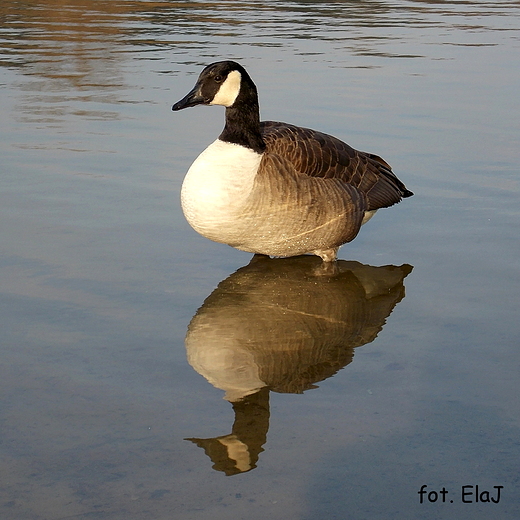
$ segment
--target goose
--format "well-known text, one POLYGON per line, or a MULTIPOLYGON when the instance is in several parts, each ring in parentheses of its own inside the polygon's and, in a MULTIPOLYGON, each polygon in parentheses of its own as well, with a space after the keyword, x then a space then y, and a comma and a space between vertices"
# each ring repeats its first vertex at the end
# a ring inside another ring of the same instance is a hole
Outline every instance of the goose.
POLYGON ((388 163, 378 156, 356 150, 333 136, 317 131, 281 122, 260 121, 257 88, 243 66, 233 61, 219 61, 204 67, 192 91, 171 107, 175 111, 198 105, 221 105, 226 107, 224 128, 220 136, 199 155, 188 170, 181 187, 181 205, 188 223, 202 236, 247 252, 277 257, 288 257, 311 254, 321 257, 324 262, 335 262, 340 246, 354 239, 362 226, 381 208, 389 207, 413 195, 395 175, 388 163))

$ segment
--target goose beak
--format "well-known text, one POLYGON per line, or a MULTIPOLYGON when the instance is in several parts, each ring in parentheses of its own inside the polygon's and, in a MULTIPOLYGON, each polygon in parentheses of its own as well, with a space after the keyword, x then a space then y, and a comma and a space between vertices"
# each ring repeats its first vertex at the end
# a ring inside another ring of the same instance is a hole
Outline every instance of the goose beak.
POLYGON ((206 102, 200 92, 200 87, 197 83, 194 88, 183 98, 172 106, 172 110, 176 111, 195 106, 201 104, 205 104, 206 102))

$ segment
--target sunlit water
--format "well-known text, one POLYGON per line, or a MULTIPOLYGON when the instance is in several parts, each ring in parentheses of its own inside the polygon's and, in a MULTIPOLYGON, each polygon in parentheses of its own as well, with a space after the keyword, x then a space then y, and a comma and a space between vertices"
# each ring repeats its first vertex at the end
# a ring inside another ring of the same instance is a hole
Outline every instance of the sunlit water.
POLYGON ((520 511, 519 289, 520 9, 519 2, 221 2, 4 0, 0 5, 0 223, 1 357, 0 518, 21 520, 87 518, 115 520, 218 519, 519 519, 520 511), (190 229, 181 212, 178 195, 184 173, 198 153, 220 133, 224 110, 204 107, 172 114, 169 107, 190 89, 204 64, 224 58, 240 59, 258 85, 263 118, 290 122, 332 133, 357 148, 382 155, 416 196, 378 214, 352 243, 341 248, 338 274, 323 276, 314 258, 248 264, 252 256, 204 239, 190 229))

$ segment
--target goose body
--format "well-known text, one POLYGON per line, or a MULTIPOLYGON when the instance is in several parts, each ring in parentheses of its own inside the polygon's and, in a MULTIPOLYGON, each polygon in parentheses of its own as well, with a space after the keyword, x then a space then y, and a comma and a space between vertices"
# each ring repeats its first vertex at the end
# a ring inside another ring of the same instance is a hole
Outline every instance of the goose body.
POLYGON ((378 209, 390 206, 412 194, 393 173, 389 165, 378 156, 358 151, 336 138, 323 133, 285 123, 268 121, 260 122, 256 87, 243 67, 231 61, 213 63, 204 69, 192 91, 171 108, 177 110, 200 104, 218 104, 226 106, 226 125, 218 139, 202 152, 189 169, 182 186, 181 199, 183 211, 190 225, 203 236, 245 251, 272 256, 287 257, 310 253, 318 255, 325 261, 335 261, 339 246, 354 239, 360 228, 378 209))

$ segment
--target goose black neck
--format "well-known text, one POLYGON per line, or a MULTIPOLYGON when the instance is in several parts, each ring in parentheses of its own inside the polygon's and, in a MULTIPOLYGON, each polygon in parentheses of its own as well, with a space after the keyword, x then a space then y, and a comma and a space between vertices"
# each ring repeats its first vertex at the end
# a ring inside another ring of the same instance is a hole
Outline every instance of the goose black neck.
POLYGON ((258 153, 263 153, 266 146, 260 131, 260 119, 258 99, 255 85, 252 82, 248 77, 243 78, 243 83, 237 98, 232 106, 226 108, 226 117, 225 126, 219 138, 220 140, 240 145, 249 148, 258 153))

